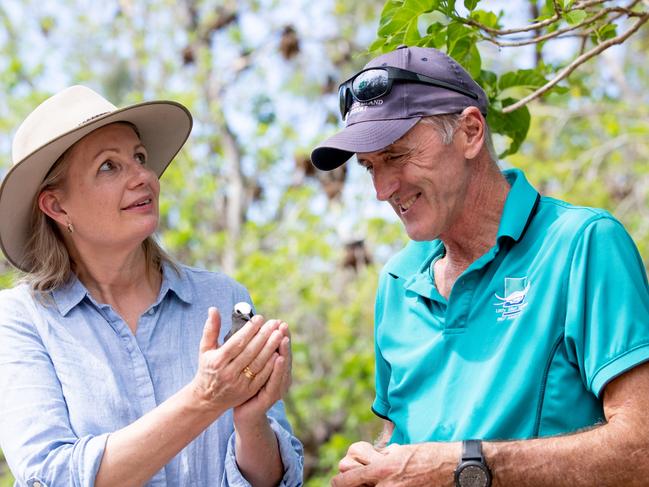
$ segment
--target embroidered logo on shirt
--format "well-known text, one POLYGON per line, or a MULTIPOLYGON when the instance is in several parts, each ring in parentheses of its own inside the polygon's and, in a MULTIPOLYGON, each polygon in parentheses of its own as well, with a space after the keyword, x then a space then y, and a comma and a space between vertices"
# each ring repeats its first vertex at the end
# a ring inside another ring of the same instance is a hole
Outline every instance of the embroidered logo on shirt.
POLYGON ((527 281, 527 277, 515 278, 506 277, 504 285, 504 298, 495 293, 495 297, 499 300, 494 305, 500 307, 495 311, 500 315, 496 321, 501 321, 515 317, 520 314, 527 305, 527 296, 530 286, 527 281))

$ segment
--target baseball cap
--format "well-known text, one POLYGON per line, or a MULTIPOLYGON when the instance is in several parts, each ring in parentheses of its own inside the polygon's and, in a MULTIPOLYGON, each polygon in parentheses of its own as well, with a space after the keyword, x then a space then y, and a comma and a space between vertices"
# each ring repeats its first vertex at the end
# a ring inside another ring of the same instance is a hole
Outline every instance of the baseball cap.
POLYGON ((437 49, 429 48, 400 46, 395 50, 377 57, 368 63, 363 71, 369 68, 395 67, 428 77, 450 86, 452 89, 421 82, 403 81, 395 80, 391 87, 383 96, 364 102, 354 100, 347 114, 345 128, 320 144, 312 151, 311 160, 315 167, 322 170, 332 170, 343 164, 355 153, 381 150, 390 145, 406 134, 422 117, 444 114, 459 113, 469 106, 476 106, 486 117, 488 102, 486 95, 482 89, 456 61, 437 49))

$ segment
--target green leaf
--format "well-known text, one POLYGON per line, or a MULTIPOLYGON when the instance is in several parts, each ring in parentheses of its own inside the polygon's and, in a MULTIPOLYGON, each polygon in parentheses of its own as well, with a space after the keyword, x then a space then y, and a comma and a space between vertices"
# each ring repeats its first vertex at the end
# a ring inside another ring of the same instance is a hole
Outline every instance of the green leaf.
POLYGON ((475 78, 476 82, 481 86, 487 95, 490 100, 496 98, 498 94, 498 80, 497 76, 494 72, 483 70, 481 70, 479 76, 475 78))
POLYGON ((387 3, 382 14, 378 32, 379 36, 386 37, 397 34, 404 34, 407 30, 412 34, 416 28, 418 22, 419 16, 424 13, 432 11, 437 5, 437 1, 415 0, 406 0, 402 2, 397 2, 392 0, 389 10, 387 3))
POLYGON ((516 87, 526 88, 532 90, 540 87, 547 83, 546 78, 534 69, 524 69, 503 74, 500 78, 498 84, 499 90, 503 91, 509 88, 516 87))
POLYGON ((405 0, 387 0, 382 10, 380 17, 380 25, 384 24, 386 19, 391 18, 395 10, 399 9, 403 4, 405 0))
POLYGON ((482 70, 479 76, 475 79, 484 87, 492 87, 496 88, 497 86, 498 80, 497 76, 494 72, 486 70, 482 70))
POLYGON ((470 37, 473 33, 472 29, 457 21, 451 21, 447 27, 447 51, 450 55, 456 48, 456 44, 461 43, 462 45, 456 49, 459 50, 468 50, 470 45, 461 41, 464 39, 470 37))
POLYGON ((617 34, 617 26, 614 24, 606 24, 599 28, 594 33, 591 37, 594 43, 598 43, 614 38, 617 34))
POLYGON ((417 45, 421 39, 421 36, 419 32, 418 25, 418 18, 416 17, 407 27, 403 37, 403 43, 410 46, 413 45, 417 45))
POLYGON ((481 57, 476 45, 477 40, 475 31, 458 22, 451 22, 447 28, 447 53, 459 63, 475 78, 480 75, 481 65, 481 57))
POLYGON ((500 28, 499 22, 499 18, 494 12, 482 10, 476 10, 471 13, 470 18, 483 25, 489 28, 496 29, 500 28))
POLYGON ((384 37, 379 37, 369 46, 368 51, 371 53, 376 53, 377 51, 381 51, 383 46, 386 44, 386 38, 384 37))
POLYGON ((444 11, 448 17, 451 17, 456 14, 455 10, 455 6, 456 0, 443 0, 440 4, 444 11))
POLYGON ((475 9, 480 0, 464 0, 464 5, 467 10, 471 12, 472 11, 475 9))
POLYGON ((403 0, 388 0, 385 4, 383 9, 381 13, 379 24, 379 35, 384 30, 385 26, 391 22, 396 12, 400 9, 403 4, 403 0))
MULTIPOLYGON (((506 136, 511 140, 509 147, 499 155, 500 158, 516 153, 525 139, 529 130, 531 117, 526 105, 512 112, 506 114, 494 107, 490 107, 487 119, 490 127, 493 132, 506 136)), ((502 101, 502 106, 505 107, 515 103, 517 100, 509 98, 502 101)))
POLYGON ((586 11, 582 10, 574 10, 565 14, 565 18, 569 25, 575 25, 579 24, 584 21, 587 16, 586 11))
POLYGON ((428 35, 423 38, 421 45, 427 47, 431 47, 439 49, 445 47, 446 43, 446 26, 439 22, 435 22, 428 27, 427 32, 428 35))

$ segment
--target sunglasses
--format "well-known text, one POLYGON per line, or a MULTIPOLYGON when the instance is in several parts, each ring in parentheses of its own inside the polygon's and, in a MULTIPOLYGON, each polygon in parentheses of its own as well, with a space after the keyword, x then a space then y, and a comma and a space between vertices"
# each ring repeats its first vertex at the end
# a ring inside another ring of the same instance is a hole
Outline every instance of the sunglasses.
POLYGON ((451 90, 469 97, 478 100, 478 95, 468 90, 450 83, 396 67, 388 66, 384 67, 373 67, 362 70, 344 82, 339 87, 339 96, 340 112, 344 120, 355 100, 359 102, 368 102, 388 94, 391 90, 394 81, 414 82, 451 90))

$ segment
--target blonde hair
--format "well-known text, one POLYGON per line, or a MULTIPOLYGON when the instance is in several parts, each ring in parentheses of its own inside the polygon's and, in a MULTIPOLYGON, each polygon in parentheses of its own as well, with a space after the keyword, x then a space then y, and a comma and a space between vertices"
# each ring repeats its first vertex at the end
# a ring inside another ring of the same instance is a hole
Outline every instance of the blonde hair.
MULTIPOLYGON (((23 281, 29 284, 34 292, 43 295, 64 286, 70 279, 74 273, 74 262, 71 258, 60 230, 56 223, 40 209, 38 200, 42 191, 62 188, 69 164, 70 147, 54 164, 39 187, 33 199, 31 217, 31 235, 26 245, 25 259, 22 266, 26 271, 23 281)), ((173 260, 162 248, 153 236, 149 236, 141 243, 144 251, 147 272, 154 270, 161 270, 163 263, 167 263, 177 272, 179 267, 173 260)), ((134 129, 139 136, 137 129, 133 125, 134 129)))
MULTIPOLYGON (((451 143, 456 130, 462 117, 462 113, 449 114, 435 115, 423 117, 420 121, 420 123, 434 127, 442 138, 442 143, 448 145, 451 143)), ((494 146, 491 130, 485 119, 485 128, 484 143, 486 146, 489 156, 494 163, 497 163, 498 159, 494 146)))

